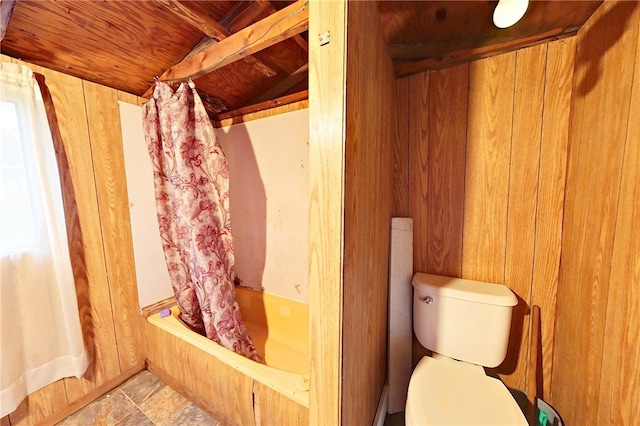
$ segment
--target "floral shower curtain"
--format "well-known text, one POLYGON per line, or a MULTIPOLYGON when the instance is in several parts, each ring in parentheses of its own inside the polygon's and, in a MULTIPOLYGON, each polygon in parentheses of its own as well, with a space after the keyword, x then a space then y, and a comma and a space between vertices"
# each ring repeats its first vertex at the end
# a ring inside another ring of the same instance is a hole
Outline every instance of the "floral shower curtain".
POLYGON ((143 108, 143 123, 146 142, 153 165, 157 215, 166 263, 183 322, 193 329, 227 348, 254 360, 260 360, 253 343, 242 320, 234 290, 234 253, 229 212, 228 177, 227 162, 218 142, 208 116, 192 81, 187 84, 183 83, 175 91, 165 83, 157 82, 152 98, 143 108))

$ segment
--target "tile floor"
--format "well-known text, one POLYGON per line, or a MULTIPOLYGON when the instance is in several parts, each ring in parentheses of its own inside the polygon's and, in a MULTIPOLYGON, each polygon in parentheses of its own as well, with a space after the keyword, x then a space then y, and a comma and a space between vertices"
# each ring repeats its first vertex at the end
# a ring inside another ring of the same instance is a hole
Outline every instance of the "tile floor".
POLYGON ((194 426, 217 426, 220 422, 175 391, 150 372, 145 370, 118 387, 64 420, 58 426, 110 425, 117 426, 163 426, 167 425, 194 426))
MULTIPOLYGON (((146 369, 118 387, 57 424, 57 426, 87 426, 92 425, 129 426, 219 426, 219 421, 186 399, 146 369)), ((404 412, 385 417, 384 426, 404 426, 404 412)))

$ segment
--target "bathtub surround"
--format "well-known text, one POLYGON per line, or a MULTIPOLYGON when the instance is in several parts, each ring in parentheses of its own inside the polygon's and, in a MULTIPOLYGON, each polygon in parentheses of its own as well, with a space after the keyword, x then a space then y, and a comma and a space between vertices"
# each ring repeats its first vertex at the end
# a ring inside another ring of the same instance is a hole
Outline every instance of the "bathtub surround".
POLYGON ((88 365, 78 313, 78 307, 69 249, 58 166, 44 101, 38 84, 31 69, 24 65, 2 62, 0 66, 0 138, 2 142, 2 152, 0 156, 0 231, 1 334, 0 353, 0 418, 13 412, 27 396, 65 377, 82 377, 88 365))
POLYGON ((237 295, 248 329, 255 341, 258 351, 268 364, 257 363, 226 349, 212 341, 189 330, 174 315, 162 318, 158 314, 150 316, 146 325, 148 338, 148 363, 149 369, 179 392, 211 412, 225 424, 269 424, 298 425, 309 424, 309 352, 308 305, 243 288, 237 288, 237 295), (202 378, 202 371, 215 372, 215 385, 202 378))
POLYGON ((167 267, 183 321, 193 330, 248 358, 259 360, 252 341, 242 320, 234 289, 234 253, 229 210, 228 180, 229 174, 227 163, 194 83, 190 81, 188 85, 183 83, 175 91, 165 83, 157 82, 152 97, 143 108, 144 132, 153 166, 158 223, 167 267))
MULTIPOLYGON (((255 114, 238 123, 222 123, 223 127, 214 129, 229 165, 229 199, 235 258, 235 273, 241 286, 304 303, 308 303, 308 156, 309 124, 307 102, 278 108, 276 115, 255 114)), ((147 219, 156 215, 152 165, 145 145, 140 106, 119 102, 127 183, 138 292, 141 309, 173 296, 168 271, 156 266, 165 262, 156 221, 147 219)))
POLYGON ((216 133, 229 164, 229 189, 232 229, 236 259, 236 273, 243 286, 304 303, 308 303, 308 225, 309 203, 308 177, 309 149, 309 123, 308 108, 301 109, 216 129, 216 133))

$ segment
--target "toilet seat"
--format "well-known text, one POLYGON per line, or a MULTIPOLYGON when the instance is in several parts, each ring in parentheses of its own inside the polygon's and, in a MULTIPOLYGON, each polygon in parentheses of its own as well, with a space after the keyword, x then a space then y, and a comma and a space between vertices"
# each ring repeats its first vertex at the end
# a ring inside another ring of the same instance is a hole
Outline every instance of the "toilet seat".
POLYGON ((483 368, 449 359, 424 357, 415 368, 409 384, 405 416, 407 425, 527 425, 527 421, 518 405, 504 384, 500 380, 484 375, 483 368))

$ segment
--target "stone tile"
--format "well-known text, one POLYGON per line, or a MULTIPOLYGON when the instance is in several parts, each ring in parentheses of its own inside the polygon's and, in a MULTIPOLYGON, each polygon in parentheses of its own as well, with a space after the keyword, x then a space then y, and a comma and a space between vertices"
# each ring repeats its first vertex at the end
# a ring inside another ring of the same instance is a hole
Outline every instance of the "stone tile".
POLYGON ((130 414, 136 409, 135 404, 120 391, 116 390, 93 402, 64 420, 58 425, 67 426, 94 425, 114 425, 119 421, 130 414))
POLYGON ((218 420, 217 420, 194 404, 191 403, 185 407, 179 415, 169 422, 168 425, 175 426, 216 426, 220 424, 218 420))
POLYGON ((157 425, 162 426, 167 425, 180 415, 181 413, 190 403, 181 395, 166 385, 159 390, 147 399, 139 404, 138 408, 157 425))
POLYGON ((156 376, 147 370, 144 370, 133 377, 123 384, 118 388, 136 404, 140 404, 141 403, 153 395, 166 385, 156 376))
POLYGON ((138 409, 136 408, 133 412, 118 422, 115 426, 154 426, 154 423, 147 417, 138 409))

